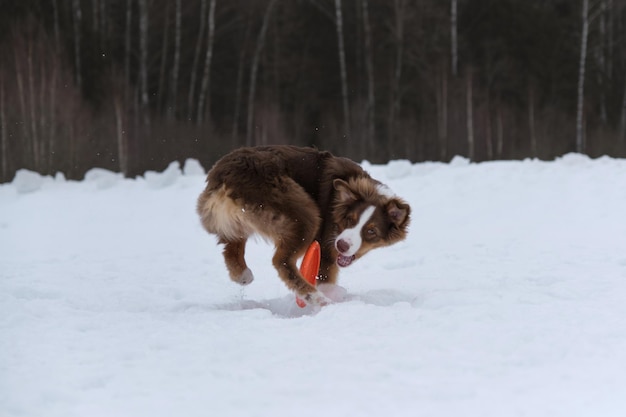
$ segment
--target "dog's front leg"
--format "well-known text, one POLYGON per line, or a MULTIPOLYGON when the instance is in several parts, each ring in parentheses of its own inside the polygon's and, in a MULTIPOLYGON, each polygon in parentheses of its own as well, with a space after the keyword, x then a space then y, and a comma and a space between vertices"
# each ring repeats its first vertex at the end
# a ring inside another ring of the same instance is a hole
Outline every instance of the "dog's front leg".
POLYGON ((296 266, 296 260, 298 257, 298 251, 288 250, 284 250, 279 246, 273 258, 273 265, 277 270, 280 277, 285 283, 289 289, 296 293, 309 304, 323 306, 328 304, 332 301, 315 287, 306 281, 299 272, 296 266))

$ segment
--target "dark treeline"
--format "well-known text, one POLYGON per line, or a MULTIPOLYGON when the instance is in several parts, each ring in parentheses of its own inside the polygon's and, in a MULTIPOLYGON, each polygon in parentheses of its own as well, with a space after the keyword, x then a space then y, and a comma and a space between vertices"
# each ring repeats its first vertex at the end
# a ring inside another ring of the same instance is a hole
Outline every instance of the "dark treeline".
POLYGON ((549 159, 570 151, 626 157, 626 0, 63 0, 0 0, 0 156, 0 181, 10 181, 17 169, 26 168, 50 175, 62 170, 69 178, 81 178, 87 169, 98 166, 134 175, 166 166, 169 161, 195 157, 207 167, 226 151, 237 146, 276 143, 313 145, 356 159, 380 162, 397 157, 414 161, 445 160, 460 154, 476 161, 533 157, 549 159))

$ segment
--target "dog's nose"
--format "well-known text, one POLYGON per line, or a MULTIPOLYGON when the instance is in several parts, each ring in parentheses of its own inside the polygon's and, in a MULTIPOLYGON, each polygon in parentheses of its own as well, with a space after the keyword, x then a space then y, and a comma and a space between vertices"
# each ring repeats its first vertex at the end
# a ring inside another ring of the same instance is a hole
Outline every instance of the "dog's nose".
POLYGON ((339 239, 336 244, 337 248, 340 252, 344 253, 348 251, 350 247, 349 243, 342 239, 339 239))

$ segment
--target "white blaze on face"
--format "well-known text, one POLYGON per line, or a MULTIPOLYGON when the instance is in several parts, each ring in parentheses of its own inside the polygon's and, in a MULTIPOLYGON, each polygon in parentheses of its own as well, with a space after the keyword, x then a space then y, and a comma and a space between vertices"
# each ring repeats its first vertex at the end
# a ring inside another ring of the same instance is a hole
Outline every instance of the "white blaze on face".
POLYGON ((358 222, 354 227, 346 229, 338 235, 335 241, 335 245, 338 251, 342 255, 345 257, 350 257, 356 254, 360 248, 362 243, 361 230, 364 226, 371 218, 375 210, 375 206, 368 206, 362 213, 358 222), (338 241, 342 241, 348 244, 348 249, 344 251, 339 250, 338 241))

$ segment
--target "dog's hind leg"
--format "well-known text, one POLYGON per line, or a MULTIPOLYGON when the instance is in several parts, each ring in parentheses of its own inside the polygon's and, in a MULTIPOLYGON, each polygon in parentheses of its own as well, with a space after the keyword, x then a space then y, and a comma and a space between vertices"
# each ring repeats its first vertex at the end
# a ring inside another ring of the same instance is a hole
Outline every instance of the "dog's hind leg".
POLYGON ((224 258, 231 280, 242 285, 249 285, 254 279, 252 272, 247 266, 244 258, 245 252, 246 239, 228 241, 221 239, 221 243, 225 244, 223 252, 224 258))

